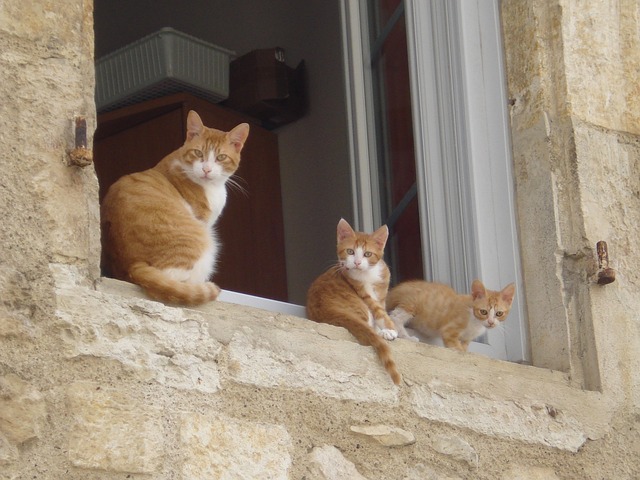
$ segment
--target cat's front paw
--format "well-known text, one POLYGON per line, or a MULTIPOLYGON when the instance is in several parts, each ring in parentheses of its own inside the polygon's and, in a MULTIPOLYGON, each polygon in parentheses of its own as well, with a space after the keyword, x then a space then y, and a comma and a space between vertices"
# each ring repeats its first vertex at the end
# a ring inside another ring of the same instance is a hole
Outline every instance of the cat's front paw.
POLYGON ((393 340, 397 338, 398 337, 398 333, 396 330, 390 329, 385 328, 380 330, 378 334, 387 340, 393 340))

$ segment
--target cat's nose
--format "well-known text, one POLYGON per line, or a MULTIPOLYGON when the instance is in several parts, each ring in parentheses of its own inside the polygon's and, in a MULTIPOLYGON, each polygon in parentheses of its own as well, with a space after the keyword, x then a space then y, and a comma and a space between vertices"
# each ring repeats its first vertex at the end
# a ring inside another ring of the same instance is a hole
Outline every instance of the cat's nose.
POLYGON ((203 164, 202 167, 203 172, 206 173, 210 173, 212 171, 212 167, 207 164, 203 164))

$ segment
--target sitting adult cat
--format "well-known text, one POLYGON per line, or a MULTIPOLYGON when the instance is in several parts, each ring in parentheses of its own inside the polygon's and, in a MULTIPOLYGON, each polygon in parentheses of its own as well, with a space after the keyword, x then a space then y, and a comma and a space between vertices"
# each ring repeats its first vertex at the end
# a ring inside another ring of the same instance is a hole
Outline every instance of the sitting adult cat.
POLYGON ((206 127, 197 113, 191 110, 187 118, 186 139, 184 145, 166 156, 153 168, 121 177, 109 189, 101 205, 101 222, 103 257, 102 262, 104 270, 113 277, 140 285, 150 297, 169 303, 188 305, 200 304, 216 299, 220 292, 219 286, 209 280, 214 271, 219 244, 213 228, 225 205, 227 196, 226 184, 239 166, 240 154, 249 133, 249 124, 242 123, 228 132, 206 127))

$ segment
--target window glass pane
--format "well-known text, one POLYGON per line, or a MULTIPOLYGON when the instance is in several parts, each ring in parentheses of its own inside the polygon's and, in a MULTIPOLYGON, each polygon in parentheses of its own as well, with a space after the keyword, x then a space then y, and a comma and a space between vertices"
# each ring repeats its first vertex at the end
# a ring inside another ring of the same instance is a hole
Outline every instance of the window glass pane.
POLYGON ((378 15, 373 15, 372 69, 378 148, 377 169, 380 173, 380 197, 383 220, 390 227, 391 235, 387 252, 393 275, 392 282, 397 283, 403 280, 423 277, 422 250, 420 236, 420 219, 415 190, 416 186, 416 175, 407 46, 405 21, 403 11, 395 8, 402 2, 381 0, 378 15), (381 24, 380 19, 388 19, 389 23, 381 24))
POLYGON ((376 2, 376 10, 378 11, 379 19, 379 24, 383 25, 387 23, 397 8, 402 4, 402 0, 379 0, 376 2))

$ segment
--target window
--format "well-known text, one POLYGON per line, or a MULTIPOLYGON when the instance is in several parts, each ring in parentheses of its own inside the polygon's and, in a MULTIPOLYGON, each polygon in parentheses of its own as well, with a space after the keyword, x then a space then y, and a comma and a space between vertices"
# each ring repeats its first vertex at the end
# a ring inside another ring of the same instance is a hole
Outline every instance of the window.
MULTIPOLYGON (((175 0, 164 0, 151 15, 141 15, 143 8, 134 2, 96 1, 96 51, 106 55, 109 50, 168 24, 189 26, 187 33, 242 52, 283 41, 294 58, 306 58, 314 69, 310 119, 278 132, 283 207, 288 299, 302 304, 309 284, 325 267, 332 257, 335 221, 353 210, 357 228, 370 231, 383 222, 389 224, 393 233, 388 250, 395 281, 418 276, 451 284, 459 291, 467 291, 473 278, 480 276, 491 289, 516 280, 522 298, 509 154, 497 0, 472 0, 463 2, 408 0, 349 0, 342 2, 287 2, 261 10, 233 5, 215 20, 192 12, 176 13, 175 0), (290 17, 295 6, 298 18, 306 20, 288 31, 277 19, 290 17), (338 70, 340 46, 344 55, 347 94, 343 97, 343 76, 330 74, 338 70), (257 24, 264 25, 258 37, 246 34, 257 24), (341 46, 336 33, 340 20, 343 33, 341 46), (350 121, 345 123, 344 102, 350 121), (346 158, 351 160, 351 179, 346 158), (145 17, 145 23, 134 20, 145 17)), ((494 331, 472 348, 497 358, 528 361, 523 302, 518 299, 504 330, 494 331)), ((243 295, 230 300, 290 313, 283 303, 243 295)), ((226 283, 234 290, 267 296, 226 283)))
POLYGON ((468 291, 473 278, 481 278, 489 288, 497 289, 515 280, 519 296, 503 329, 491 331, 470 349, 498 358, 525 362, 529 361, 519 264, 503 65, 498 0, 480 0, 473 2, 379 0, 375 2, 355 1, 345 3, 343 10, 349 113, 354 132, 351 140, 354 199, 360 229, 370 229, 388 221, 392 232, 390 264, 397 280, 418 276, 452 285, 457 291, 468 291))

